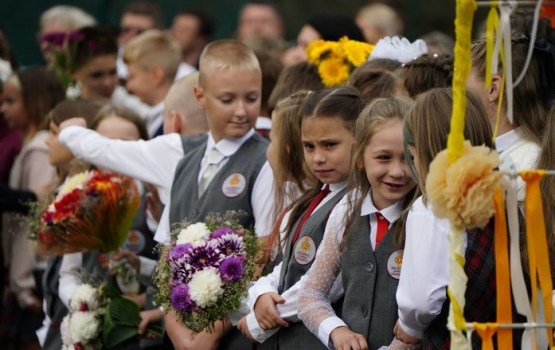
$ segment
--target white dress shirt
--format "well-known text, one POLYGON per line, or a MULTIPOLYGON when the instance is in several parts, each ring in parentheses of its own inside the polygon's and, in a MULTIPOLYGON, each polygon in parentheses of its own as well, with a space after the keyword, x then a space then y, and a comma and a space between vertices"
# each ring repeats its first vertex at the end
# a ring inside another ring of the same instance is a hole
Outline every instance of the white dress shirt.
MULTIPOLYGON (((254 306, 259 297, 264 294, 271 292, 278 293, 281 270, 283 262, 276 266, 271 273, 259 279, 254 285, 250 287, 248 292, 249 296, 247 302, 248 306, 251 311, 247 316, 247 325, 251 334, 255 340, 261 343, 277 332, 280 328, 265 331, 261 328, 254 313, 254 306)), ((290 322, 299 322, 297 311, 297 302, 304 276, 298 281, 280 295, 285 299, 285 303, 275 305, 280 317, 290 322)), ((322 200, 311 214, 315 213, 320 207, 333 198, 346 187, 346 182, 342 182, 329 185, 330 193, 322 200)), ((283 239, 286 233, 286 228, 291 212, 291 210, 284 215, 280 225, 280 235, 283 239)), ((340 296, 333 290, 332 295, 338 295, 332 298, 336 301, 340 296)))
MULTIPOLYGON (((324 239, 316 260, 306 275, 301 295, 298 302, 299 316, 310 331, 314 333, 325 346, 331 347, 331 332, 338 327, 347 326, 343 320, 336 315, 331 305, 332 301, 328 295, 334 280, 338 280, 341 275, 341 252, 340 247, 345 231, 345 219, 351 206, 357 195, 352 192, 344 196, 331 213, 325 230, 324 239)), ((375 213, 379 212, 389 221, 389 228, 399 218, 402 212, 402 202, 397 202, 386 208, 379 210, 374 205, 370 194, 368 194, 362 203, 360 216, 370 215, 370 221, 368 230, 370 243, 374 248, 377 231, 377 219, 375 213)), ((341 283, 337 299, 345 294, 341 283)))
MULTIPOLYGON (((496 149, 500 156, 501 160, 510 159, 511 162, 515 167, 517 171, 532 169, 536 169, 539 156, 541 151, 541 147, 535 143, 524 138, 520 128, 517 128, 495 138, 495 143, 496 149)), ((525 183, 519 176, 517 179, 517 199, 521 204, 525 198, 525 183)))
POLYGON ((449 280, 449 248, 448 235, 450 231, 450 225, 448 220, 435 217, 431 209, 423 201, 421 196, 415 202, 409 212, 406 223, 406 234, 402 268, 396 296, 398 305, 399 324, 403 331, 412 337, 423 338, 424 332, 430 324, 440 313, 446 298, 446 290, 449 280))
POLYGON ((59 284, 58 291, 59 297, 65 306, 69 308, 69 302, 77 287, 82 284, 82 253, 72 253, 70 254, 65 254, 63 257, 59 272, 59 284))

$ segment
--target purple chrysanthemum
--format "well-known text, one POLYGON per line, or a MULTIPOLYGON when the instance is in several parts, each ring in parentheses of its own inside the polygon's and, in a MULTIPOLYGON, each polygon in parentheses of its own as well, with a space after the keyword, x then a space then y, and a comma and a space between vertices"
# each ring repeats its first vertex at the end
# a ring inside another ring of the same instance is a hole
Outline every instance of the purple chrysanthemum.
POLYGON ((195 307, 194 303, 191 299, 188 286, 186 284, 182 284, 176 286, 172 289, 170 297, 170 301, 173 307, 177 310, 184 312, 188 312, 192 311, 195 307))
POLYGON ((190 243, 185 243, 187 244, 181 244, 177 245, 172 249, 170 254, 170 258, 172 261, 176 261, 183 258, 191 251, 193 247, 190 243))
POLYGON ((189 256, 188 262, 195 271, 200 271, 207 267, 219 267, 220 254, 219 250, 211 245, 201 245, 196 247, 195 247, 190 251, 189 256))
POLYGON ((227 227, 223 227, 214 231, 211 233, 210 238, 215 239, 217 239, 225 235, 234 233, 235 232, 231 229, 227 227))
POLYGON ((243 239, 234 233, 230 233, 232 234, 227 234, 223 236, 218 239, 218 243, 219 248, 224 256, 236 255, 243 254, 244 246, 243 239))
POLYGON ((223 260, 220 265, 219 269, 221 277, 224 282, 228 282, 240 280, 243 276, 244 271, 242 261, 239 257, 232 256, 223 260))

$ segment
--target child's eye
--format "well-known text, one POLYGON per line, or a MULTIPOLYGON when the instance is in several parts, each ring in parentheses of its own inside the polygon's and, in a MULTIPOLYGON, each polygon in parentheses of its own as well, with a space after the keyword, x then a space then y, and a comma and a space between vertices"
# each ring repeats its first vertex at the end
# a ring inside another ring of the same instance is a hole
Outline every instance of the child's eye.
POLYGON ((308 151, 310 151, 314 149, 314 146, 312 144, 308 144, 306 143, 304 144, 303 145, 304 149, 308 151))
POLYGON ((325 143, 324 146, 326 149, 330 149, 334 148, 337 144, 338 143, 333 143, 329 142, 331 143, 325 143))
POLYGON ((377 158, 377 159, 381 160, 385 160, 383 161, 391 159, 391 157, 387 155, 379 155, 377 158))

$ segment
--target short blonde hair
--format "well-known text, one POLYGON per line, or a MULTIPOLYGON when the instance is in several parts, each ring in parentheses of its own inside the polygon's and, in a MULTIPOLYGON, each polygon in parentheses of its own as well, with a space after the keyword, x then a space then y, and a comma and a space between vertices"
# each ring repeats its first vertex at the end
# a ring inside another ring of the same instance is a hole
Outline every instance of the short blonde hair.
POLYGON ((261 72, 260 66, 257 58, 253 51, 239 41, 226 39, 215 41, 207 45, 200 56, 199 65, 199 85, 203 87, 203 80, 205 75, 214 71, 227 71, 231 70, 242 71, 254 71, 261 72))
POLYGON ((169 82, 173 81, 181 61, 181 56, 179 44, 167 34, 159 30, 152 29, 147 31, 132 39, 124 48, 124 62, 127 64, 133 63, 138 65, 144 69, 150 70, 157 67, 161 67, 166 73, 166 77, 169 82))
POLYGON ((394 9, 387 5, 382 3, 375 3, 364 7, 359 10, 357 17, 366 22, 371 24, 384 36, 391 36, 400 35, 403 30, 403 23, 398 13, 394 9))
POLYGON ((201 109, 197 102, 193 92, 194 86, 198 85, 198 72, 194 72, 174 82, 167 94, 165 98, 165 108, 169 110, 174 110, 182 115, 182 116, 188 123, 192 127, 196 129, 208 130, 208 125, 205 111, 201 109))
POLYGON ((57 23, 66 27, 70 31, 74 31, 84 27, 96 25, 96 20, 88 13, 77 7, 65 5, 58 5, 50 8, 41 14, 40 21, 41 31, 48 22, 57 23))

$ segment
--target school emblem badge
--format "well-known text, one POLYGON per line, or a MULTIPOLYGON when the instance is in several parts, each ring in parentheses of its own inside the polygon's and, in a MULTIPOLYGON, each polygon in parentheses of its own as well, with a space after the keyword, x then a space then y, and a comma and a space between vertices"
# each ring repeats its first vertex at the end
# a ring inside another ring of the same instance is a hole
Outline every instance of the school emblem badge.
POLYGON ((311 237, 307 236, 303 236, 294 246, 294 257, 296 262, 301 265, 305 265, 309 263, 314 259, 316 252, 316 245, 314 241, 311 237))
POLYGON ((402 265, 403 255, 403 250, 398 250, 391 254, 387 262, 387 269, 390 276, 396 279, 399 279, 402 265))
POLYGON ((225 196, 229 198, 233 198, 238 196, 245 190, 246 186, 246 179, 242 174, 238 173, 234 173, 227 177, 224 181, 222 185, 222 191, 225 196))

